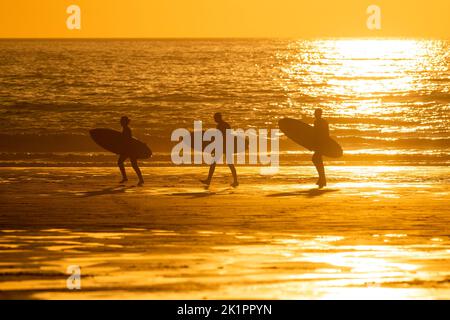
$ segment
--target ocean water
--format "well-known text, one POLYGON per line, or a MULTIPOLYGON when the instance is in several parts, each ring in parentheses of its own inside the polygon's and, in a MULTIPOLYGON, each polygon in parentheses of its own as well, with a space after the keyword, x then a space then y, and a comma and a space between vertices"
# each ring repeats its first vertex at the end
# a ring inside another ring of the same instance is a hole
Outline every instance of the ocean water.
MULTIPOLYGON (((147 163, 168 163, 171 148, 170 135, 175 128, 193 128, 193 120, 203 120, 206 126, 214 126, 212 115, 219 110, 234 128, 277 128, 278 119, 287 116, 311 121, 314 108, 321 107, 330 125, 331 133, 343 146, 346 155, 339 162, 359 164, 409 164, 448 165, 450 161, 450 42, 430 40, 282 40, 280 39, 226 40, 1 40, 0 46, 0 163, 4 165, 31 164, 112 164, 115 157, 103 152, 89 139, 88 130, 97 127, 120 128, 118 121, 122 115, 130 116, 134 135, 148 143, 155 152, 155 158, 147 163)), ((309 161, 309 154, 281 136, 282 165, 309 161)))

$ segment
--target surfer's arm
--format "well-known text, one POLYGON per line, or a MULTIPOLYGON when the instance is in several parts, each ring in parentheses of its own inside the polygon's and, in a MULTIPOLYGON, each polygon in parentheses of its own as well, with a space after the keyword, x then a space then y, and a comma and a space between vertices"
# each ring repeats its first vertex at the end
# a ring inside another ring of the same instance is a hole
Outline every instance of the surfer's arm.
POLYGON ((320 129, 320 124, 316 119, 313 124, 314 132, 314 133, 317 137, 319 135, 321 130, 320 129))
POLYGON ((127 128, 128 129, 124 129, 122 133, 124 137, 128 140, 131 140, 132 138, 132 134, 131 129, 127 128))

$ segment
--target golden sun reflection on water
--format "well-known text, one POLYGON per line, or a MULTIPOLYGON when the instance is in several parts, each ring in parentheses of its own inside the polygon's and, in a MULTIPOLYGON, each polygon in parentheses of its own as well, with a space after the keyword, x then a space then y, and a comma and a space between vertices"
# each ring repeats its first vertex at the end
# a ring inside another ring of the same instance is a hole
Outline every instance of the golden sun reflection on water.
MULTIPOLYGON (((281 69, 289 81, 282 85, 287 89, 295 89, 305 95, 312 97, 318 97, 325 93, 329 97, 343 97, 347 99, 328 105, 335 113, 348 116, 361 115, 378 115, 386 113, 386 109, 398 112, 408 111, 409 106, 400 106, 397 99, 394 103, 380 100, 382 96, 396 96, 398 100, 409 92, 420 92, 424 84, 421 77, 422 72, 429 71, 430 67, 441 64, 445 65, 438 57, 441 44, 419 41, 421 40, 367 39, 344 40, 322 40, 314 41, 310 46, 309 51, 292 54, 285 59, 290 62, 281 69), (300 82, 319 86, 298 86, 300 82)), ((305 45, 303 41, 291 44, 291 50, 305 45)))

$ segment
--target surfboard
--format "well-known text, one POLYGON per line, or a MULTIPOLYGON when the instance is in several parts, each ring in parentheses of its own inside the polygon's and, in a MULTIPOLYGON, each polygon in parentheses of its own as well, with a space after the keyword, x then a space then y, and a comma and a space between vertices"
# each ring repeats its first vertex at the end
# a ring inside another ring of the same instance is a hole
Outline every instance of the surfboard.
POLYGON ((97 128, 89 131, 91 138, 101 147, 108 151, 112 152, 116 154, 125 155, 129 157, 133 157, 137 159, 146 159, 152 157, 152 152, 150 148, 144 143, 134 138, 127 142, 125 138, 121 132, 115 130, 102 128, 97 128))
POLYGON ((334 158, 338 158, 343 155, 343 151, 340 145, 331 137, 327 138, 322 141, 318 142, 314 131, 314 127, 303 122, 299 120, 288 118, 283 119, 279 120, 279 127, 282 132, 289 138, 298 144, 302 146, 311 151, 317 152, 315 151, 321 152, 325 156, 334 158))
MULTIPOLYGON (((202 131, 201 132, 201 137, 199 133, 199 135, 202 139, 201 143, 197 146, 195 144, 195 132, 191 132, 189 133, 190 137, 185 137, 184 136, 183 141, 190 141, 190 145, 192 149, 193 150, 197 152, 204 152, 204 149, 215 140, 209 141, 204 141, 202 137, 204 136, 205 130, 202 131)), ((234 152, 232 153, 245 153, 249 148, 249 140, 247 136, 245 139, 245 144, 243 147, 239 145, 238 144, 238 136, 236 135, 234 139, 234 152)), ((224 152, 225 154, 225 149, 224 152)))

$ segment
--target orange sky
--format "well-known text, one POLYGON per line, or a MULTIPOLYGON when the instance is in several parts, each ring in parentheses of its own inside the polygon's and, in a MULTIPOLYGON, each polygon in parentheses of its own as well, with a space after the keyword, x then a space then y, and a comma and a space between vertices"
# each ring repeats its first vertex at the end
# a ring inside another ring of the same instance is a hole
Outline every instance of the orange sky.
POLYGON ((196 37, 297 37, 301 38, 322 37, 359 37, 363 36, 392 37, 426 37, 450 39, 450 0, 255 0, 0 0, 0 37, 196 37), (366 8, 371 4, 378 4, 382 10, 382 31, 369 31, 366 27, 366 8), (82 30, 77 31, 68 30, 65 23, 67 16, 66 9, 71 3, 81 6, 82 30))

